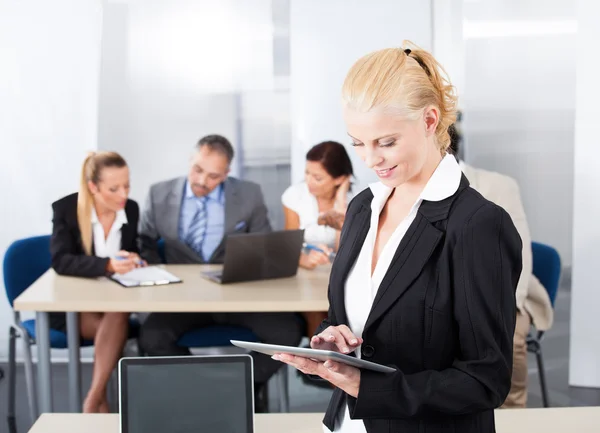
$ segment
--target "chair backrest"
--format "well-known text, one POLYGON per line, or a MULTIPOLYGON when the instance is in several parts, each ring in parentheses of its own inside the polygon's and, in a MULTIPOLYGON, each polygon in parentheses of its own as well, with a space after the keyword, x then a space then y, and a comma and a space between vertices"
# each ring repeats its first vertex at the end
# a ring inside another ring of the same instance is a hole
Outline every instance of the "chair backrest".
POLYGON ((44 235, 17 240, 10 245, 5 254, 3 262, 3 271, 4 283, 7 297, 12 308, 15 299, 26 289, 51 267, 50 240, 50 235, 44 235))
POLYGON ((550 246, 532 241, 533 273, 547 291, 553 307, 556 299, 561 273, 561 260, 557 250, 550 246))
POLYGON ((166 258, 165 246, 165 242, 163 238, 159 238, 157 242, 157 248, 159 256, 161 259, 161 263, 165 264, 167 263, 166 258))

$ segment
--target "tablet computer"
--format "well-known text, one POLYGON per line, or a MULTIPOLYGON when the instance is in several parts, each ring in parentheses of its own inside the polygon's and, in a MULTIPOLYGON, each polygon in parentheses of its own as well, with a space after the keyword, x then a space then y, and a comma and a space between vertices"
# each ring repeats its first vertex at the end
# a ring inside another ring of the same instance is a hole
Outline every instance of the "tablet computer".
POLYGON ((233 345, 239 347, 269 355, 273 355, 277 353, 281 353, 290 354, 324 362, 324 361, 331 360, 362 369, 366 369, 378 372, 387 373, 391 373, 397 370, 391 367, 375 363, 333 351, 307 348, 277 345, 249 342, 234 340, 230 340, 233 345))

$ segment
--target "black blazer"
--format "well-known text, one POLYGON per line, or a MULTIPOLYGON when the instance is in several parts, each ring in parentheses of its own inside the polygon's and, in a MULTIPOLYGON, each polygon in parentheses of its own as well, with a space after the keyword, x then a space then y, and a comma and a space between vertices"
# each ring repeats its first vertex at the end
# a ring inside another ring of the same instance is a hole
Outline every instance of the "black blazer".
MULTIPOLYGON (((520 237, 509 216, 502 208, 486 200, 470 186, 463 175, 458 192, 441 202, 423 201, 414 220, 399 246, 378 291, 363 332, 361 358, 397 368, 393 375, 362 370, 358 399, 348 396, 339 389, 335 389, 323 422, 333 431, 335 418, 347 400, 351 418, 364 420, 367 432, 426 432, 487 433, 495 431, 493 410, 504 402, 511 384, 513 338, 516 316, 515 292, 522 266, 520 237)), ((341 236, 340 248, 331 271, 329 291, 329 317, 318 327, 317 334, 331 325, 348 324, 344 303, 344 289, 347 276, 361 249, 370 225, 372 193, 368 188, 350 202, 341 236)))
MULTIPOLYGON (((73 193, 53 203, 53 230, 50 245, 53 269, 59 274, 86 277, 96 277, 106 275, 106 268, 109 258, 100 258, 93 255, 89 256, 84 254, 77 218, 77 203, 78 193, 73 193)), ((121 247, 124 250, 138 253, 137 239, 138 235, 139 208, 137 203, 132 200, 127 200, 125 208, 128 223, 122 226, 121 230, 122 234, 121 247)))

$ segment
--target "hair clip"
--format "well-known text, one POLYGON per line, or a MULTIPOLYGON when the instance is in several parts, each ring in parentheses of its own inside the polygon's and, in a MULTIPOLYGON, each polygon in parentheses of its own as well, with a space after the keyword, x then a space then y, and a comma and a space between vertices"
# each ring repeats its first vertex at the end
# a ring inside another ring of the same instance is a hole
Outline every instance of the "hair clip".
POLYGON ((407 56, 411 54, 412 50, 411 52, 411 49, 407 49, 409 48, 405 49, 404 51, 407 56))

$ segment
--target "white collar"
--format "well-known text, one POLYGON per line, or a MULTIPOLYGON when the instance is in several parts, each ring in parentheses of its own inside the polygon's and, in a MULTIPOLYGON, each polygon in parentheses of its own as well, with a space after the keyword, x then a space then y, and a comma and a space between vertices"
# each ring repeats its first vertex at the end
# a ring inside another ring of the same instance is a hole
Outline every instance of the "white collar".
MULTIPOLYGON (((124 209, 122 209, 116 212, 115 222, 114 220, 113 225, 119 228, 128 223, 128 221, 126 213, 124 209)), ((99 221, 96 211, 94 207, 92 207, 91 218, 91 219, 92 224, 96 224, 100 222, 99 221)))
MULTIPOLYGON (((422 191, 417 201, 441 201, 455 194, 459 187, 462 175, 462 171, 454 156, 450 154, 446 154, 439 164, 422 191)), ((384 202, 391 193, 393 188, 387 186, 380 182, 376 182, 369 185, 374 197, 374 202, 380 201, 384 202)))

